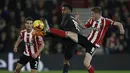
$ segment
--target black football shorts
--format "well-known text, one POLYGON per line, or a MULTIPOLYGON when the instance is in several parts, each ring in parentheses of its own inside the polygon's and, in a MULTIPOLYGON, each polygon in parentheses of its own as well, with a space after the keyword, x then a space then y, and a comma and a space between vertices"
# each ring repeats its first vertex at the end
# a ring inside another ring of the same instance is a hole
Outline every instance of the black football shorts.
POLYGON ((83 35, 78 34, 78 44, 79 44, 86 49, 86 52, 90 53, 92 56, 95 52, 95 50, 97 47, 88 40, 87 37, 81 36, 83 35))
POLYGON ((19 58, 18 63, 22 64, 24 67, 29 61, 31 69, 37 69, 38 68, 39 58, 34 59, 30 56, 27 56, 23 54, 20 56, 20 60, 19 58))

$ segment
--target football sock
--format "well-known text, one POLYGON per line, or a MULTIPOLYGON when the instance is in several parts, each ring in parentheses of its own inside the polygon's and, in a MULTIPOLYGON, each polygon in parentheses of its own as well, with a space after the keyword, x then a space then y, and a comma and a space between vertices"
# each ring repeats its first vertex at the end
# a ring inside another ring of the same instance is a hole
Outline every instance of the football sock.
POLYGON ((51 33, 64 38, 66 36, 65 31, 59 29, 51 28, 50 27, 50 31, 51 33))
POLYGON ((88 68, 88 72, 90 73, 94 73, 94 69, 92 65, 91 64, 88 68))
POLYGON ((68 64, 64 64, 63 73, 68 73, 69 65, 68 64))

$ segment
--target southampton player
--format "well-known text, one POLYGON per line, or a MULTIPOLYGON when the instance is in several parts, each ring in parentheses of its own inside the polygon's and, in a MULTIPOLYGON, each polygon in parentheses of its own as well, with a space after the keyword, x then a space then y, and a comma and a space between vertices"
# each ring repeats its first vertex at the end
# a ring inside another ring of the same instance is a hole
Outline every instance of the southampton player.
POLYGON ((20 59, 19 59, 14 73, 20 73, 22 67, 25 66, 29 61, 30 63, 31 69, 31 73, 37 73, 38 64, 39 62, 40 54, 43 48, 44 48, 44 44, 43 39, 41 36, 36 36, 31 34, 35 32, 35 29, 34 31, 32 27, 33 25, 33 19, 29 17, 25 19, 25 27, 27 28, 21 31, 19 36, 14 46, 14 52, 17 52, 18 46, 23 40, 25 44, 25 48, 23 53, 20 57, 20 59))
POLYGON ((84 65, 88 70, 89 73, 94 73, 94 68, 91 64, 92 57, 94 54, 96 48, 99 48, 105 35, 107 31, 110 26, 117 26, 120 31, 120 35, 121 33, 123 36, 124 32, 125 32, 123 27, 121 23, 119 22, 117 22, 107 18, 104 18, 101 14, 101 8, 99 7, 93 7, 91 10, 91 17, 83 26, 83 23, 78 19, 78 15, 76 19, 79 24, 79 26, 81 26, 83 28, 91 28, 91 30, 88 36, 86 37, 83 36, 79 34, 69 31, 65 31, 57 29, 51 28, 48 30, 49 32, 59 36, 62 37, 70 38, 71 39, 75 42, 79 44, 85 48, 86 50, 86 52, 84 60, 84 65))

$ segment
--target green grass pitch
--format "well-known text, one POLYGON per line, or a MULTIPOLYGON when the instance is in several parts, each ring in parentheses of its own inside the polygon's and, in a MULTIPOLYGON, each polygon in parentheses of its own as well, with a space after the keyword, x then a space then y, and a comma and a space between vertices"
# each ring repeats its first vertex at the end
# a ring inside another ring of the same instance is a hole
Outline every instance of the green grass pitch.
MULTIPOLYGON (((96 70, 95 73, 130 73, 130 69, 129 71, 127 70, 96 70)), ((69 73, 89 73, 87 71, 83 70, 70 70, 69 73)), ((47 71, 37 72, 40 73, 62 73, 62 71, 52 70, 51 71, 47 71)), ((12 73, 14 72, 9 72, 4 70, 0 70, 0 73, 12 73)), ((29 72, 25 71, 27 72, 20 72, 23 73, 31 73, 29 72)))

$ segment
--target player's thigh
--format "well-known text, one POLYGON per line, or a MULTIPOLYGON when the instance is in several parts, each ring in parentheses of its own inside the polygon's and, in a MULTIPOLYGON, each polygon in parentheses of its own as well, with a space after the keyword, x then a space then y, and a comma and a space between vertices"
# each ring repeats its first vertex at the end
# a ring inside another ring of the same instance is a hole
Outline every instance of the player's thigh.
POLYGON ((87 38, 88 37, 81 36, 83 35, 78 34, 78 44, 79 44, 86 49, 86 52, 91 53, 89 54, 93 55, 96 49, 95 45, 90 42, 87 38))
POLYGON ((92 56, 95 54, 96 50, 96 48, 94 47, 89 47, 86 49, 86 53, 88 53, 92 56))
POLYGON ((30 60, 28 56, 22 54, 20 57, 20 60, 19 58, 18 63, 24 66, 30 61, 28 60, 30 60))
POLYGON ((67 32, 67 37, 71 38, 73 41, 77 43, 78 41, 78 34, 73 32, 67 31, 66 34, 67 32))
POLYGON ((35 58, 37 59, 33 59, 30 61, 30 65, 31 69, 33 69, 37 70, 39 62, 39 58, 35 58))

